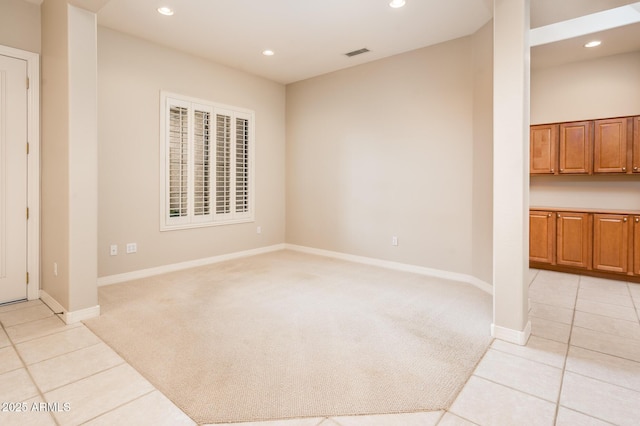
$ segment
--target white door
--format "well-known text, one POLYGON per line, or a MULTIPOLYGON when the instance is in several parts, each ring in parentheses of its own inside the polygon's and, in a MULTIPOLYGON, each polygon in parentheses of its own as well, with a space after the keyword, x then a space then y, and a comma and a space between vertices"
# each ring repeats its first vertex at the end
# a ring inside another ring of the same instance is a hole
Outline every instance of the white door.
POLYGON ((0 303, 10 302, 27 298, 27 61, 0 55, 0 303))

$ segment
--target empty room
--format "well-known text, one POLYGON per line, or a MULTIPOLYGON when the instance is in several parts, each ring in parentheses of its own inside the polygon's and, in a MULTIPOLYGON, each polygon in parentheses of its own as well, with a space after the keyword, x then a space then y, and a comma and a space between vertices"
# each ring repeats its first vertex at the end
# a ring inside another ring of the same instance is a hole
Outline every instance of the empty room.
POLYGON ((0 0, 0 424, 101 424, 293 426, 420 425, 636 425, 640 407, 640 2, 617 0, 347 0, 166 0, 0 0))

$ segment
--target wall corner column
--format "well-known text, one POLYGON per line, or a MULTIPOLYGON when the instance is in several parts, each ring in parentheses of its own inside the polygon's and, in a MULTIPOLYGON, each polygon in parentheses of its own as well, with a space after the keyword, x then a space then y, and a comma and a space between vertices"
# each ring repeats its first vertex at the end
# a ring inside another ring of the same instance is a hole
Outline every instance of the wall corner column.
POLYGON ((494 288, 492 337, 523 345, 527 342, 531 327, 528 318, 528 252, 529 164, 530 54, 529 37, 530 23, 529 18, 530 0, 494 0, 494 132, 493 195, 493 280, 494 288))

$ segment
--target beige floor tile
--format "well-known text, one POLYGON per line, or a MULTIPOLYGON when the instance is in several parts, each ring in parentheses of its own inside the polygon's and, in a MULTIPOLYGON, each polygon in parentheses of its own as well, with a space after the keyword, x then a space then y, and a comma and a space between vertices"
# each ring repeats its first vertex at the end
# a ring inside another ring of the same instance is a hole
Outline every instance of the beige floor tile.
POLYGON ((490 349, 485 355, 473 374, 486 379, 555 403, 560 391, 562 373, 561 369, 553 367, 513 355, 490 349))
POLYGON ((45 401, 39 396, 23 402, 22 407, 27 411, 15 412, 6 412, 0 413, 0 421, 3 426, 55 426, 56 424, 51 413, 42 403, 45 401))
POLYGON ((632 321, 637 321, 637 316, 635 310, 631 307, 624 307, 617 305, 610 304, 581 299, 578 299, 576 303, 576 311, 585 312, 620 319, 632 321))
POLYGON ((7 335, 4 330, 5 329, 0 328, 0 348, 1 348, 12 345, 7 335))
POLYGON ((568 343, 571 330, 571 326, 569 325, 534 317, 531 317, 532 333, 535 336, 563 343, 568 343))
POLYGON ((4 313, 27 308, 43 305, 42 301, 39 299, 28 301, 22 302, 9 304, 0 306, 0 313, 4 313))
POLYGON ((34 397, 38 395, 38 391, 25 369, 21 368, 0 375, 0 402, 20 402, 34 397))
POLYGON ((610 426, 611 424, 577 412, 564 407, 559 407, 558 413, 555 426, 610 426))
POLYGON ((15 350, 12 346, 11 346, 0 349, 0 374, 17 369, 23 367, 23 363, 18 356, 15 350))
POLYGON ((614 294, 624 296, 628 296, 629 294, 627 283, 623 281, 614 280, 585 276, 581 276, 580 281, 580 289, 586 289, 596 291, 600 291, 609 294, 614 294))
POLYGON ((94 374, 111 368, 117 365, 124 363, 123 359, 104 343, 98 343, 98 344, 30 365, 28 368, 32 375, 33 379, 43 393, 51 390, 94 374))
POLYGON ((544 270, 540 270, 536 277, 535 281, 541 281, 550 282, 565 286, 573 286, 577 287, 579 280, 580 276, 575 274, 571 274, 553 271, 544 270))
POLYGON ((636 362, 613 356, 576 347, 571 347, 569 351, 569 355, 567 359, 566 370, 596 379, 640 392, 640 362, 636 362))
POLYGON ((455 401, 449 411, 456 415, 480 425, 527 425, 532 426, 543 425, 548 426, 553 424, 555 413, 555 404, 475 376, 472 376, 455 401))
POLYGON ((633 307, 632 299, 630 295, 621 295, 610 293, 606 291, 601 290, 587 289, 580 288, 578 295, 578 299, 580 299, 622 306, 627 307, 633 307))
MULTIPOLYGON (((327 426, 341 426, 331 419, 326 419, 319 417, 321 418, 306 418, 294 419, 278 420, 257 422, 230 423, 210 425, 211 426, 320 426, 318 425, 327 426)), ((204 426, 210 426, 208 425, 201 425, 204 426)))
POLYGON ((571 345, 607 354, 616 356, 635 361, 640 362, 640 342, 618 336, 578 327, 574 327, 572 332, 571 341, 571 345))
POLYGON ((157 426, 163 426, 196 425, 196 423, 192 420, 161 393, 157 391, 154 391, 120 407, 108 412, 101 416, 84 424, 88 426, 97 426, 102 425, 107 426, 116 425, 133 424, 137 425, 150 424, 157 426))
POLYGON ((558 289, 556 284, 535 281, 529 288, 528 296, 532 303, 534 302, 541 303, 558 307, 573 309, 575 305, 577 289, 558 289))
POLYGON ((6 328, 19 324, 37 320, 52 316, 55 314, 44 304, 39 304, 37 305, 21 309, 17 309, 2 313, 0 313, 0 321, 4 326, 6 328))
POLYGON ((70 410, 65 412, 55 412, 54 416, 58 422, 64 425, 77 424, 90 420, 146 394, 154 390, 153 386, 131 367, 127 364, 123 364, 108 370, 97 374, 49 392, 45 393, 45 401, 50 402, 70 403, 70 410))
POLYGON ((16 348, 27 365, 32 364, 83 348, 97 344, 102 341, 90 331, 85 326, 72 328, 62 332, 21 343, 16 345, 16 348))
POLYGON ((56 316, 52 316, 47 318, 26 323, 7 328, 7 333, 13 342, 17 344, 23 342, 67 330, 69 329, 83 326, 83 323, 75 323, 67 326, 61 319, 56 316))
POLYGON ((566 372, 563 384, 562 394, 560 400, 561 405, 599 419, 619 425, 637 425, 640 417, 640 393, 579 375, 571 372, 566 372))
POLYGON ((475 425, 475 424, 451 413, 446 412, 442 419, 438 424, 438 426, 471 426, 475 425))
POLYGON ((559 368, 562 368, 564 364, 568 346, 566 343, 562 343, 534 336, 530 336, 529 340, 525 346, 514 344, 497 339, 492 344, 491 348, 499 351, 504 352, 534 361, 559 368))
POLYGON ((530 316, 566 324, 571 324, 573 319, 573 309, 549 305, 537 302, 531 302, 531 309, 529 313, 530 316))
POLYGON ((633 339, 640 340, 640 323, 637 321, 630 321, 612 318, 604 316, 581 312, 576 312, 575 316, 574 327, 579 327, 628 338, 633 339))
POLYGON ((442 411, 436 411, 432 412, 426 412, 399 414, 379 415, 345 416, 333 417, 332 419, 342 426, 394 426, 398 425, 409 426, 435 426, 444 414, 442 411))

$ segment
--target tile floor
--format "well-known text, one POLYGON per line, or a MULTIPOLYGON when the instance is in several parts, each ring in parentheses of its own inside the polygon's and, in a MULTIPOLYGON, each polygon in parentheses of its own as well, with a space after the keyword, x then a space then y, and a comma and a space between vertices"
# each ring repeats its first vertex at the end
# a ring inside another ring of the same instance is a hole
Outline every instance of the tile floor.
MULTIPOLYGON (((495 340, 448 411, 388 415, 315 418, 236 424, 247 426, 315 426, 532 425, 636 425, 640 416, 640 285, 552 272, 532 270, 529 290, 532 335, 526 347, 495 340)), ((82 324, 65 325, 46 305, 37 300, 0 307, 0 425, 111 425, 115 424, 162 425, 196 424, 82 324)))

